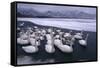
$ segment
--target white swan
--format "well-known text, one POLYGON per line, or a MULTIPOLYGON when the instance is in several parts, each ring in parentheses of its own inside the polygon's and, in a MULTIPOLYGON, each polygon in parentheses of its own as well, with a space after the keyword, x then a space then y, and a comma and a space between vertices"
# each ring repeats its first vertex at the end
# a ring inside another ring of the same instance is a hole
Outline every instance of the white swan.
POLYGON ((88 43, 84 40, 79 40, 79 44, 82 45, 86 46, 87 44, 88 43))
POLYGON ((59 35, 61 35, 65 32, 59 32, 59 35))
POLYGON ((43 29, 41 32, 41 35, 44 36, 46 35, 46 30, 43 29))
POLYGON ((57 39, 55 39, 54 42, 55 46, 59 48, 62 52, 68 53, 72 53, 73 51, 73 50, 72 46, 64 45, 63 45, 61 40, 57 39))
POLYGON ((75 35, 73 36, 77 39, 82 39, 82 36, 80 35, 75 35))
POLYGON ((40 44, 40 40, 36 41, 36 46, 39 46, 40 44))
POLYGON ((38 51, 38 47, 36 46, 40 46, 39 45, 38 41, 36 41, 34 33, 31 35, 30 34, 29 41, 31 45, 27 46, 23 46, 22 49, 27 53, 34 53, 38 51))
POLYGON ((46 52, 50 53, 54 53, 55 51, 55 49, 53 45, 51 45, 47 44, 46 46, 45 44, 45 48, 46 52))
POLYGON ((23 39, 27 39, 28 37, 29 36, 25 33, 21 34, 20 38, 23 39))
POLYGON ((59 33, 61 31, 62 30, 57 30, 55 31, 59 33))
POLYGON ((77 39, 82 39, 83 31, 79 32, 81 33, 77 33, 73 36, 77 39))
POLYGON ((68 34, 67 31, 64 35, 64 37, 71 37, 72 36, 71 33, 72 32, 71 30, 68 34))
POLYGON ((56 32, 52 32, 53 36, 55 33, 56 32))
POLYGON ((81 40, 79 40, 79 44, 83 46, 86 46, 87 45, 88 33, 84 41, 83 39, 81 40))
POLYGON ((20 34, 22 35, 18 38, 17 39, 17 43, 22 45, 27 44, 29 43, 28 36, 25 34, 20 34))
POLYGON ((30 43, 28 42, 30 41, 26 39, 26 40, 19 38, 17 38, 17 43, 23 45, 30 43))
POLYGON ((35 26, 33 27, 36 29, 39 27, 35 26))
POLYGON ((47 40, 47 44, 52 45, 52 40, 47 40))
POLYGON ((71 46, 65 45, 61 45, 60 48, 61 51, 67 53, 72 53, 73 52, 73 48, 71 46))
POLYGON ((35 37, 35 33, 33 32, 30 36, 31 38, 34 37, 35 37))
POLYGON ((20 26, 24 26, 24 22, 20 24, 20 26))
POLYGON ((47 34, 46 36, 47 40, 47 45, 46 43, 45 48, 46 52, 50 53, 54 53, 55 51, 55 49, 53 43, 53 38, 51 34, 47 34))
POLYGON ((44 37, 42 36, 40 36, 40 40, 44 40, 44 37))
POLYGON ((46 36, 47 40, 51 40, 52 38, 50 34, 46 34, 46 36))
POLYGON ((30 44, 35 46, 36 44, 36 40, 37 39, 33 38, 28 39, 30 40, 30 44))
POLYGON ((40 34, 42 32, 40 30, 36 32, 40 34))
POLYGON ((42 33, 46 33, 46 29, 45 31, 43 28, 42 33))
POLYGON ((50 29, 46 30, 50 33, 52 32, 52 29, 50 29))
POLYGON ((27 34, 32 33, 33 33, 33 29, 32 31, 33 28, 29 27, 27 29, 27 33, 26 31, 27 34))
POLYGON ((18 26, 17 29, 17 30, 21 30, 18 26))
POLYGON ((35 46, 29 45, 31 46, 23 46, 22 49, 27 53, 34 53, 38 51, 38 48, 35 46))
POLYGON ((57 39, 56 40, 55 38, 54 43, 56 46, 63 45, 61 40, 57 39))

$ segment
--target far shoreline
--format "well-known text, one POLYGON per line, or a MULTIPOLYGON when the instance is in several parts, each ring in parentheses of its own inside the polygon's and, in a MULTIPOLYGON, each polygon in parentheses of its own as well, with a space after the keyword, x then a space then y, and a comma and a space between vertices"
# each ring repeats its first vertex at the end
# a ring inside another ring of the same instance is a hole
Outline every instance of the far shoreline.
POLYGON ((85 18, 71 18, 59 17, 16 17, 19 18, 33 18, 46 19, 46 18, 53 19, 80 19, 91 20, 95 20, 97 19, 85 18))

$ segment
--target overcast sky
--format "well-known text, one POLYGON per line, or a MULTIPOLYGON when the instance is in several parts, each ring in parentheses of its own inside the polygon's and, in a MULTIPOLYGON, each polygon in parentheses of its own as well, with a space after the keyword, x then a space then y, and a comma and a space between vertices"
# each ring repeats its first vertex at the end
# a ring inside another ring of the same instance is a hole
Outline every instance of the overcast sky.
POLYGON ((18 3, 17 8, 22 8, 31 9, 29 8, 34 9, 41 12, 45 12, 49 10, 50 11, 59 11, 63 12, 64 11, 69 11, 67 10, 72 11, 78 10, 76 11, 82 11, 87 13, 96 14, 96 8, 88 7, 81 7, 67 6, 60 6, 56 5, 58 6, 54 5, 46 5, 32 4, 28 4, 18 3))

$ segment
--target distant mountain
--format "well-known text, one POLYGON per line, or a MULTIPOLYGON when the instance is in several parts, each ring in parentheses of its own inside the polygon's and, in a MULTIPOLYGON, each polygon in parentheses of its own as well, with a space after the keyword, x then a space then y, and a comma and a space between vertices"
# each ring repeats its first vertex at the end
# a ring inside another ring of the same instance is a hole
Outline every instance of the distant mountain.
POLYGON ((20 17, 28 17, 41 18, 77 18, 82 19, 80 18, 85 19, 95 19, 96 18, 96 14, 91 14, 84 12, 80 11, 82 12, 76 10, 75 12, 75 10, 73 11, 70 10, 69 12, 69 10, 65 11, 60 12, 62 11, 51 11, 49 10, 45 12, 41 12, 36 10, 32 8, 33 9, 29 8, 30 9, 26 8, 28 9, 24 8, 18 8, 17 12, 17 16, 20 17))

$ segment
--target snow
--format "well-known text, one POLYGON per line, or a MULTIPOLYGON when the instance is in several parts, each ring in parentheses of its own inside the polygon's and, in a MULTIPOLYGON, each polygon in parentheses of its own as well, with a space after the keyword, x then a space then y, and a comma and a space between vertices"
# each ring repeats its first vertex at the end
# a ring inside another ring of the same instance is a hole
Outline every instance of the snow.
POLYGON ((96 20, 88 19, 74 19, 60 18, 17 18, 18 21, 27 21, 32 22, 39 25, 47 26, 51 26, 63 28, 75 30, 80 30, 89 31, 96 32, 96 20))

